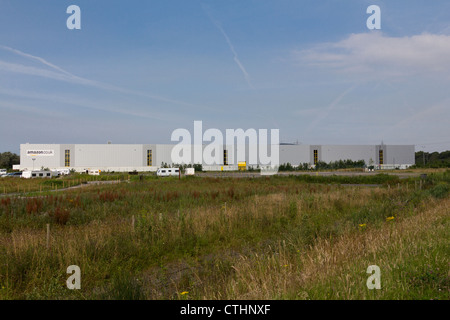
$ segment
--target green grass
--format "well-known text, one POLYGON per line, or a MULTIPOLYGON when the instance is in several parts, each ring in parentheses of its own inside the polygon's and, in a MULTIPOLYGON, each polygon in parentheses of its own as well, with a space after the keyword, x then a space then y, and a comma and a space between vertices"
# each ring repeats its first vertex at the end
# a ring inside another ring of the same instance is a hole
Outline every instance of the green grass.
POLYGON ((142 182, 136 175, 117 184, 92 186, 47 194, 35 194, 31 197, 7 196, 0 198, 0 255, 3 259, 0 265, 0 299, 325 299, 448 299, 448 198, 449 175, 447 171, 430 175, 419 185, 417 178, 401 179, 386 175, 344 177, 340 176, 279 176, 259 178, 209 178, 191 177, 183 179, 146 177, 142 182), (368 276, 365 272, 369 264, 379 264, 383 273, 383 292, 368 291, 365 282, 368 276), (74 291, 66 289, 66 267, 77 264, 82 269, 82 289, 74 291), (51 229, 50 248, 46 248, 46 224, 51 229), (345 186, 340 184, 381 184, 381 187, 345 186), (389 242, 385 235, 391 235, 395 241, 389 242))
MULTIPOLYGON (((10 194, 18 195, 17 194, 25 195, 30 194, 39 194, 57 190, 63 188, 78 186, 89 182, 102 181, 122 181, 127 180, 134 181, 139 180, 139 176, 123 174, 121 173, 106 173, 99 176, 92 176, 74 173, 69 175, 51 178, 38 178, 34 179, 14 178, 0 178, 0 196, 7 196, 10 194)), ((145 175, 145 180, 154 179, 156 178, 150 175, 145 175)))
POLYGON ((386 174, 383 173, 381 174, 365 176, 357 176, 337 175, 325 176, 303 175, 296 175, 295 178, 296 180, 308 183, 323 183, 346 184, 393 184, 401 182, 398 176, 386 174))

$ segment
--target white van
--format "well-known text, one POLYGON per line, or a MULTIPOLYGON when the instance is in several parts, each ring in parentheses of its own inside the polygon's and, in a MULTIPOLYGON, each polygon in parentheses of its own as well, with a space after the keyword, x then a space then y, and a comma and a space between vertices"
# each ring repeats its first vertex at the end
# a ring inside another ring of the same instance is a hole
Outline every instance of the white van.
POLYGON ((7 170, 5 169, 0 169, 0 176, 5 175, 7 174, 7 170))
POLYGON ((159 168, 157 171, 157 176, 162 176, 160 177, 169 176, 179 176, 180 174, 180 169, 178 168, 159 168))
POLYGON ((59 173, 55 171, 39 170, 35 170, 33 171, 23 171, 21 177, 24 178, 28 179, 33 178, 51 178, 59 175, 59 173))

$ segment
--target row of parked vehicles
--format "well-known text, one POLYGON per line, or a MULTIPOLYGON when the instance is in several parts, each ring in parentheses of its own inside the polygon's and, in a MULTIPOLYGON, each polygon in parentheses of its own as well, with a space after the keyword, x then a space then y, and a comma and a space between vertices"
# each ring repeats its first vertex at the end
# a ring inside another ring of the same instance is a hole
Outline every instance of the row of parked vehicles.
POLYGON ((49 178, 56 177, 69 174, 71 172, 67 169, 55 170, 31 170, 18 172, 14 172, 8 173, 5 169, 1 169, 0 172, 0 177, 11 177, 28 178, 26 179, 33 178, 49 178))
MULTIPOLYGON (((49 170, 31 170, 20 172, 13 172, 9 173, 4 169, 0 169, 0 177, 20 177, 29 179, 30 178, 50 178, 70 174, 69 169, 49 170)), ((180 176, 180 168, 159 168, 155 174, 160 177, 173 176, 180 176)), ((90 175, 99 175, 101 171, 99 170, 89 170, 86 172, 90 175)), ((185 175, 194 175, 194 168, 186 168, 185 175)))
POLYGON ((20 177, 22 176, 22 172, 15 172, 7 173, 6 170, 4 171, 0 171, 0 177, 20 177))

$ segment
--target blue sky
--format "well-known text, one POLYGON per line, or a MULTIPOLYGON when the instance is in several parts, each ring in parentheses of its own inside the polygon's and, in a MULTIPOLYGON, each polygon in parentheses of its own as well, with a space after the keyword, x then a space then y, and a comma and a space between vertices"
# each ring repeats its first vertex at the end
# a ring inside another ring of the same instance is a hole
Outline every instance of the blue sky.
POLYGON ((202 120, 204 128, 232 129, 243 128, 279 129, 282 142, 298 142, 307 144, 415 144, 416 150, 441 151, 450 149, 450 2, 446 0, 428 1, 267 1, 263 0, 217 1, 154 1, 52 0, 42 1, 0 0, 0 151, 18 152, 20 143, 169 143, 172 131, 180 127, 193 131, 193 120, 202 120), (81 30, 68 30, 66 8, 73 3, 81 8, 81 30), (381 7, 381 30, 368 30, 366 8, 373 4, 381 7))

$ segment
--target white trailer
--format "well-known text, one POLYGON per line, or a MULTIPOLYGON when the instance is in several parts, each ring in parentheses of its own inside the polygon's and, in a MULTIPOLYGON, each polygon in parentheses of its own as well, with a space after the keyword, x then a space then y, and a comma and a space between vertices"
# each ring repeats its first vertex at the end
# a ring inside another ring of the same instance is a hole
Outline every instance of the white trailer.
POLYGON ((159 168, 157 171, 157 176, 163 177, 168 176, 179 176, 180 174, 180 169, 178 168, 159 168))
POLYGON ((88 173, 90 175, 100 175, 101 171, 102 170, 95 169, 91 169, 93 170, 89 170, 88 173))
POLYGON ((57 171, 39 170, 34 170, 30 171, 23 171, 21 177, 24 178, 28 179, 33 178, 50 178, 54 177, 59 176, 59 173, 57 171))
POLYGON ((70 174, 70 170, 66 168, 62 169, 58 169, 55 171, 58 171, 60 175, 68 175, 70 174))

